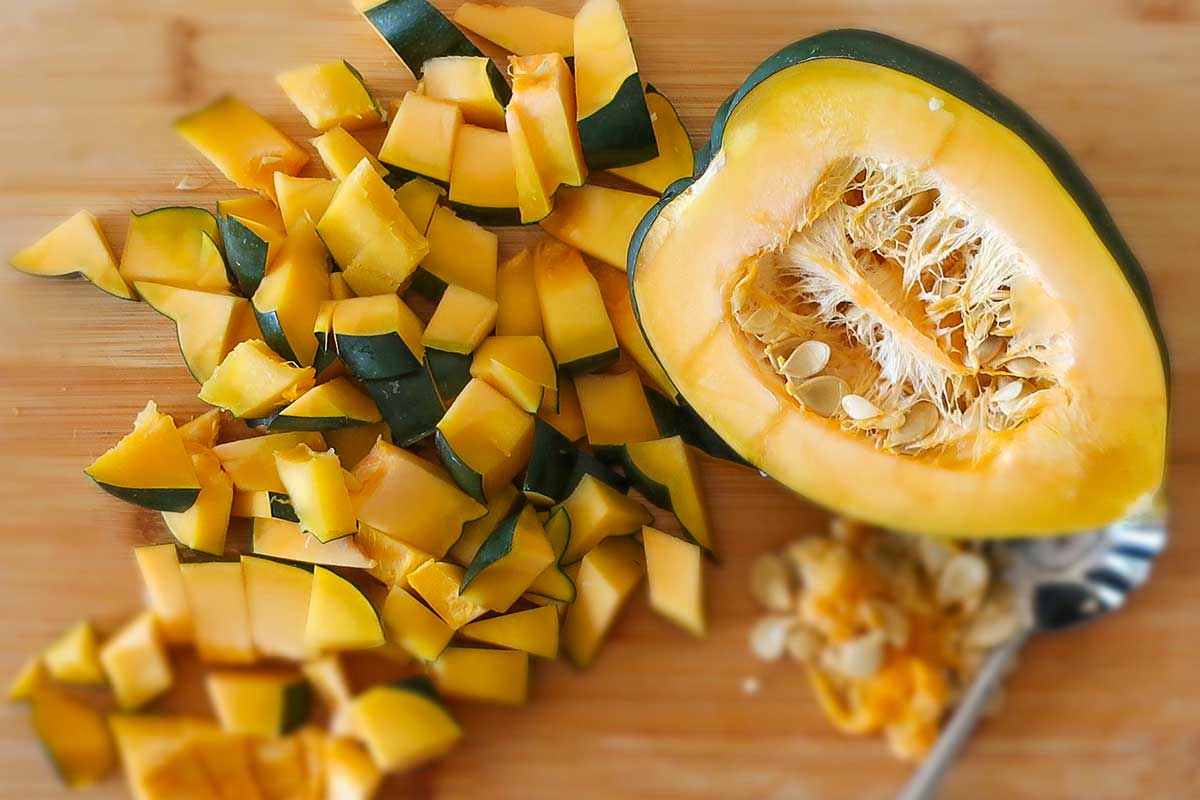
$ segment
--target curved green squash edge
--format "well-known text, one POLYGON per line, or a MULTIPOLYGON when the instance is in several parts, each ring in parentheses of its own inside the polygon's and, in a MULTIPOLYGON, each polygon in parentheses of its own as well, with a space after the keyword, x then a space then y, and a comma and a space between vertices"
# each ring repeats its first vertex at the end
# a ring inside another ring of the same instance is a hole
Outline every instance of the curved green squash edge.
POLYGON ((470 466, 453 448, 440 429, 435 431, 435 447, 444 467, 461 490, 473 499, 486 506, 487 500, 484 488, 484 477, 470 466))
POLYGON ((958 98, 1013 132, 1035 152, 1075 202, 1120 268, 1140 303, 1158 342, 1169 396, 1171 380, 1169 354, 1146 275, 1097 191, 1063 146, 1022 108, 987 84, 966 67, 946 57, 887 35, 864 30, 840 29, 819 34, 789 45, 765 60, 719 108, 713 122, 711 140, 696 153, 694 175, 672 184, 639 224, 632 236, 626 262, 632 308, 640 328, 642 324, 634 283, 638 257, 648 232, 663 210, 704 174, 722 144, 724 133, 734 108, 759 84, 783 70, 811 60, 837 58, 873 64, 916 77, 958 98))
POLYGON ((100 488, 117 498, 131 504, 154 511, 176 513, 184 512, 191 508, 199 497, 200 488, 144 488, 124 487, 99 481, 89 475, 88 477, 100 488))
POLYGON ((580 141, 589 170, 599 170, 636 165, 657 158, 659 151, 641 79, 637 71, 627 77, 607 104, 577 122, 580 141))

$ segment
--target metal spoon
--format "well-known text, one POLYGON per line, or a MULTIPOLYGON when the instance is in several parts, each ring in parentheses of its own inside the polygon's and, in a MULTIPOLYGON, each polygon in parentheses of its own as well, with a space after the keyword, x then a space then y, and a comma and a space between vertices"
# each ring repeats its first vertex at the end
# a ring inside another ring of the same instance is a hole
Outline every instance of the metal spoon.
POLYGON ((1018 634, 989 654, 941 734, 936 744, 896 800, 933 800, 955 757, 969 738, 996 687, 1011 668, 1025 642, 1034 632, 1063 630, 1095 619, 1122 607, 1129 593, 1148 579, 1153 562, 1167 542, 1167 515, 1165 494, 1160 492, 1142 508, 1107 528, 1063 537, 1019 540, 1001 545, 1012 560, 1007 575, 1017 597, 1022 624, 1018 634))

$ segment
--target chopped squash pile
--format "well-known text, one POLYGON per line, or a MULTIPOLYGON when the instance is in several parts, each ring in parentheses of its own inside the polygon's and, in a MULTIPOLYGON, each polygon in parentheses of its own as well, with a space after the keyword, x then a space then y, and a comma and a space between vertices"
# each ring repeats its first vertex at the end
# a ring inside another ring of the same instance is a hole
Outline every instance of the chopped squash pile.
POLYGON ((286 69, 275 80, 311 127, 317 157, 245 103, 229 95, 178 121, 174 128, 234 184, 257 193, 220 201, 214 211, 184 206, 134 212, 119 260, 94 216, 83 210, 11 259, 15 268, 40 277, 80 274, 111 295, 145 301, 175 324, 182 358, 211 410, 182 425, 150 401, 126 435, 84 471, 115 498, 163 514, 161 543, 134 548, 147 606, 112 631, 81 622, 35 656, 11 685, 9 699, 29 703, 33 727, 64 781, 73 788, 96 783, 120 761, 137 798, 369 798, 387 773, 411 769, 449 752, 464 734, 447 701, 525 704, 537 658, 589 665, 645 576, 652 608, 689 634, 705 634, 703 556, 716 550, 696 462, 710 438, 658 368, 633 319, 623 268, 634 226, 668 184, 693 172, 689 137, 663 95, 643 85, 617 0, 586 0, 576 21, 530 8, 463 4, 452 22, 425 0, 359 0, 354 4, 419 82, 393 105, 374 96, 360 72, 343 60, 286 69), (177 646, 192 646, 205 666, 211 718, 171 715, 155 705, 175 687, 177 646), (489 226, 540 223, 546 234, 526 249, 504 254, 489 226), (340 660, 375 656, 393 665, 394 681, 364 685, 348 676, 340 660), (500 66, 481 53, 455 23, 515 54, 500 66), (372 153, 353 134, 391 120, 381 150, 372 153), (111 714, 72 686, 107 686, 111 714))

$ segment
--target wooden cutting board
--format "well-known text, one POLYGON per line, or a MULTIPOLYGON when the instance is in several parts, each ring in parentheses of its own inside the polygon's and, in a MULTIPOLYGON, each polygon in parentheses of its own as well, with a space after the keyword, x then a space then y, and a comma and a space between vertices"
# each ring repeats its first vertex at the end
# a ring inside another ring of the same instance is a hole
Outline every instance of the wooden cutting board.
MULTIPOLYGON (((643 75, 674 101, 698 144, 718 104, 762 58, 795 39, 832 26, 861 26, 900 35, 963 60, 1032 111, 1079 156, 1150 272, 1175 357, 1174 539, 1151 584, 1119 615, 1087 629, 1034 641, 1010 682, 1002 709, 980 731, 946 788, 946 798, 1183 798, 1200 796, 1200 444, 1191 416, 1200 404, 1200 286, 1200 163, 1195 150, 1200 115, 1200 3, 1187 0, 1019 0, 1008 2, 915 0, 624 0, 643 75)), ((796 667, 752 662, 744 644, 755 610, 745 586, 752 555, 825 524, 823 513, 748 471, 709 462, 704 475, 725 559, 711 574, 713 634, 696 642, 651 615, 639 597, 595 666, 583 675, 559 664, 538 664, 529 709, 457 708, 469 733, 465 745, 436 766, 392 781, 385 796, 412 798, 886 798, 902 783, 909 768, 890 760, 881 742, 840 737, 821 718, 796 667), (743 680, 760 678, 761 692, 743 694, 743 680)), ((172 204, 206 205, 236 192, 169 130, 172 118, 232 90, 303 140, 312 134, 271 79, 283 68, 346 56, 384 98, 398 97, 413 81, 344 0, 44 0, 7 4, 0 28, 0 248, 6 256, 82 206, 96 212, 119 249, 128 212, 172 204), (183 178, 201 188, 176 190, 183 178)), ((82 282, 40 281, 0 269, 0 310, 9 330, 0 340, 0 668, 4 678, 67 625, 84 616, 112 625, 137 606, 137 582, 129 546, 167 537, 159 517, 119 503, 87 484, 80 469, 124 433, 148 397, 183 419, 201 408, 167 322, 144 305, 115 301, 82 282)), ((0 795, 25 800, 65 796, 31 736, 23 707, 0 707, 0 795)), ((110 780, 91 797, 124 797, 122 784, 110 780)), ((525 0, 570 14, 574 0, 525 0)), ((510 252, 525 234, 504 234, 510 252)))

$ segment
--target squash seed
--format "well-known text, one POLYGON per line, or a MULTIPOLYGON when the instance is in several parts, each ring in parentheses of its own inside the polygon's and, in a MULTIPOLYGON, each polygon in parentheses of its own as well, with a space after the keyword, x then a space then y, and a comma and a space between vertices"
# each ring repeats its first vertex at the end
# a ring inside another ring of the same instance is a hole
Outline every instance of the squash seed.
POLYGON ((1020 380, 1013 380, 1002 387, 993 395, 992 400, 994 404, 1001 405, 1018 399, 1024 391, 1026 384, 1020 380))
POLYGON ((902 424, 898 427, 893 429, 887 440, 888 445, 894 447, 909 445, 926 437, 936 428, 940 418, 940 413, 933 403, 922 400, 913 405, 909 410, 902 424))
POLYGON ((870 420, 882 415, 882 411, 870 401, 860 395, 848 394, 841 398, 841 404, 842 408, 850 418, 857 421, 870 420))
POLYGON ((799 381, 818 375, 828 365, 832 352, 830 346, 822 341, 811 340, 798 345, 779 369, 786 377, 799 381))
POLYGON ((1030 378, 1034 376, 1046 366, 1036 359, 1028 356, 1023 356, 1011 360, 1005 363, 1003 368, 1008 372, 1022 378, 1030 378))
POLYGON ((872 630, 858 637, 827 649, 824 653, 827 668, 848 679, 855 680, 864 680, 876 674, 882 664, 886 642, 883 632, 879 630, 872 630))
POLYGON ((999 355, 1004 348, 1005 342, 1005 338, 993 335, 990 335, 982 341, 976 349, 974 354, 976 360, 979 365, 987 365, 999 355))
POLYGON ((791 589, 791 579, 788 566, 783 558, 774 554, 767 553, 756 559, 751 568, 750 582, 752 594, 766 610, 784 612, 791 610, 794 604, 791 589))
POLYGON ((773 309, 760 307, 754 311, 742 321, 742 327, 748 332, 756 336, 768 333, 775 327, 778 317, 778 313, 773 309))
POLYGON ((848 387, 845 381, 835 376, 824 375, 808 379, 799 385, 792 394, 807 408, 823 417, 830 417, 834 415, 840 406, 842 398, 848 393, 848 387))
POLYGON ((935 594, 938 603, 944 608, 956 606, 968 612, 977 608, 987 587, 990 576, 987 562, 977 554, 969 552, 962 552, 954 555, 947 561, 938 577, 935 594))
POLYGON ((776 661, 784 654, 788 636, 791 630, 797 623, 796 618, 789 616, 767 616, 757 621, 751 629, 750 636, 750 648, 754 655, 764 661, 776 661))
POLYGON ((1019 625, 1018 613, 1011 596, 1005 597, 990 598, 980 609, 971 622, 964 635, 964 643, 967 647, 985 649, 997 646, 1012 638, 1017 632, 1019 625))

